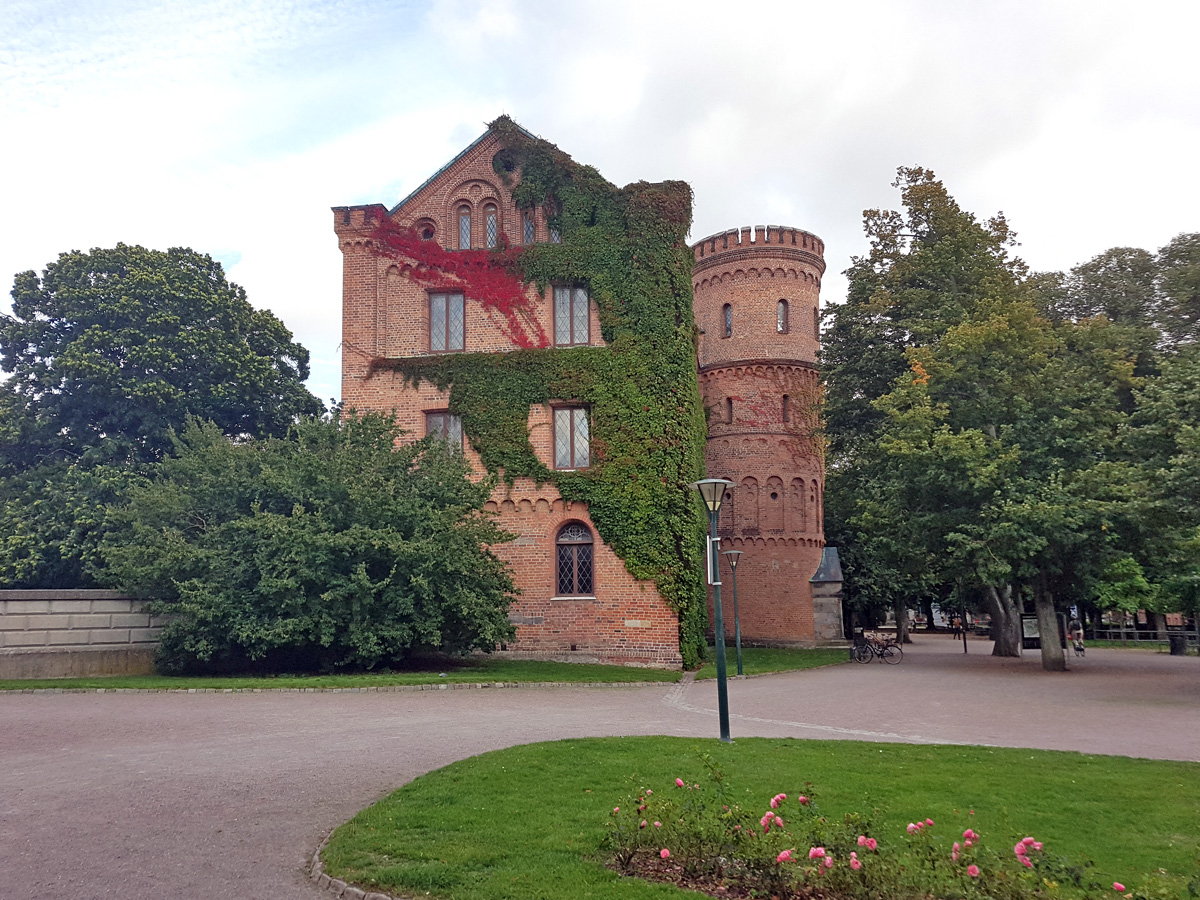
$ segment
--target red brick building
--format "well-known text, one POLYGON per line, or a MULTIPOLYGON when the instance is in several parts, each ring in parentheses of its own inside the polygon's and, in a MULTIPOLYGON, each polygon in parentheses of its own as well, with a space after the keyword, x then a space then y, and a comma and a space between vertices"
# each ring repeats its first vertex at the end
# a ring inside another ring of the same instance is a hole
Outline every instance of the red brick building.
MULTIPOLYGON (((820 502, 823 482, 820 453, 811 436, 817 394, 815 313, 822 265, 820 241, 805 232, 771 228, 754 242, 736 232, 707 239, 695 248, 696 317, 700 328, 700 377, 705 401, 710 407, 709 472, 738 482, 732 515, 723 518, 723 531, 746 554, 741 585, 744 638, 807 645, 826 637, 815 630, 807 578, 815 571, 822 544, 820 502), (733 422, 721 417, 732 403, 733 422)), ((334 208, 334 227, 343 255, 342 401, 347 409, 394 411, 402 427, 418 438, 432 431, 461 446, 469 461, 482 472, 479 455, 449 405, 449 391, 379 367, 377 361, 428 358, 442 354, 499 354, 527 347, 526 334, 541 335, 545 346, 567 349, 604 347, 599 313, 586 285, 529 285, 520 324, 452 289, 428 289, 407 265, 378 252, 371 239, 381 220, 412 228, 419 237, 449 251, 559 241, 545 209, 536 205, 519 208, 513 196, 521 171, 504 178, 504 145, 491 129, 391 210, 379 205, 334 208)), ((505 649, 512 655, 668 667, 680 665, 679 620, 651 580, 634 578, 621 558, 601 539, 584 503, 565 501, 553 485, 519 477, 498 486, 489 507, 516 539, 495 549, 511 566, 520 593, 511 610, 518 638, 505 649)), ((588 410, 565 397, 529 407, 527 423, 530 447, 547 469, 567 471, 588 466, 592 452, 588 410)))

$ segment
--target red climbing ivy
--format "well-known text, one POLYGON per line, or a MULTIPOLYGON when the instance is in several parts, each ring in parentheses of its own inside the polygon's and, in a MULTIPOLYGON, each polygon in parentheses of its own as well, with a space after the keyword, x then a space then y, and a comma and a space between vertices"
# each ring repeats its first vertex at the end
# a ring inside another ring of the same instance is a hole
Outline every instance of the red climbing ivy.
POLYGON ((505 335, 523 350, 549 347, 549 338, 531 311, 526 282, 521 278, 518 260, 524 247, 510 247, 502 235, 497 249, 447 251, 435 241, 422 239, 415 230, 384 217, 371 235, 372 245, 376 253, 400 263, 404 276, 428 288, 444 290, 461 290, 466 298, 479 303, 497 323, 505 335))

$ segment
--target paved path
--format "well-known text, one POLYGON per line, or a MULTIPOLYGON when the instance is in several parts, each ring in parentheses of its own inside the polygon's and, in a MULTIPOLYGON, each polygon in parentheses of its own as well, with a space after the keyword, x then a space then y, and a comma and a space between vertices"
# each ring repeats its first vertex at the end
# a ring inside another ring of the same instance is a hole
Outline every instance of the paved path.
MULTIPOLYGON (((560 688, 349 694, 0 694, 0 897, 10 900, 90 900, 94 898, 308 900, 326 897, 305 880, 301 869, 324 834, 364 806, 421 773, 486 750, 553 738, 627 734, 716 735, 715 682, 674 687, 560 688)), ((969 657, 947 638, 920 637, 900 666, 850 665, 730 683, 733 737, 752 735, 981 743, 1200 761, 1200 658, 1094 650, 1068 674, 1043 674, 1036 658, 993 660, 987 643, 971 642, 969 657)))

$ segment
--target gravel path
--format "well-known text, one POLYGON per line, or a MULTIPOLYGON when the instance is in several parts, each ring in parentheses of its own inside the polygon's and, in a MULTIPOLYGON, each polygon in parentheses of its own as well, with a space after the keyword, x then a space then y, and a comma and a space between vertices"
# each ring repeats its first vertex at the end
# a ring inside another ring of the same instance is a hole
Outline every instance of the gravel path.
MULTIPOLYGON (((8 900, 91 900, 95 898, 286 900, 326 897, 305 879, 302 868, 326 832, 371 802, 421 773, 480 752, 526 742, 581 736, 653 734, 716 736, 715 681, 675 686, 464 690, 399 693, 69 694, 0 694, 0 896, 8 900)), ((1200 761, 1200 660, 1137 651, 1093 650, 1067 674, 1045 674, 1036 659, 993 660, 987 643, 973 642, 965 659, 960 642, 921 636, 899 666, 855 665, 733 681, 729 689, 733 737, 754 735, 993 744, 1200 761)))

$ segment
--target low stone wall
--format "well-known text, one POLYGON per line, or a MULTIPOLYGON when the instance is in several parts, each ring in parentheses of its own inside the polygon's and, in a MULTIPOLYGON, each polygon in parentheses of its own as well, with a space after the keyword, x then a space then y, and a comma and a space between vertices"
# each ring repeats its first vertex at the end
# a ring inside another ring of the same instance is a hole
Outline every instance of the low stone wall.
POLYGON ((0 590, 0 679, 43 678, 121 674, 147 674, 153 672, 153 656, 163 624, 144 611, 146 603, 113 591, 93 590, 0 590))

